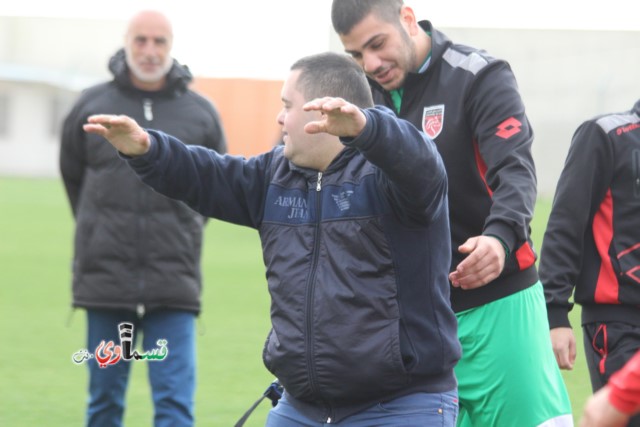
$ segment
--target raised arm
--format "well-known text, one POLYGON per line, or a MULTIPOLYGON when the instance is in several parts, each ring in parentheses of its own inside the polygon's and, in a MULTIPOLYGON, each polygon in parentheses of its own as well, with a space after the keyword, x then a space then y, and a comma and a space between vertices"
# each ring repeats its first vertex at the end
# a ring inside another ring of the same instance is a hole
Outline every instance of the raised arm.
POLYGON ((407 121, 396 117, 391 110, 381 106, 362 110, 339 98, 323 98, 306 103, 305 109, 322 111, 324 114, 321 120, 309 123, 305 129, 308 133, 326 132, 340 137, 343 144, 357 149, 382 172, 381 183, 383 190, 393 201, 393 205, 399 208, 398 215, 408 215, 413 220, 422 222, 427 221, 439 214, 446 198, 447 188, 446 174, 442 160, 433 141, 407 121), (415 173, 416 170, 425 170, 429 173, 415 173))

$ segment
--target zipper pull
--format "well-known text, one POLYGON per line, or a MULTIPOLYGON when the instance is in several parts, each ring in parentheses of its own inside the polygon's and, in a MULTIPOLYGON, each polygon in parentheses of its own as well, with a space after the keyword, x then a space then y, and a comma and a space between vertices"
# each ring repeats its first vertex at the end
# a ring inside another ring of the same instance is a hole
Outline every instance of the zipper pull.
POLYGON ((140 303, 136 305, 136 313, 138 318, 140 319, 144 317, 145 313, 145 308, 144 304, 140 303))
POLYGON ((318 178, 316 187, 316 191, 321 191, 321 184, 322 176, 322 172, 318 172, 318 178))
POLYGON ((144 116, 147 121, 151 121, 153 120, 152 101, 151 99, 145 98, 143 101, 143 106, 144 116))

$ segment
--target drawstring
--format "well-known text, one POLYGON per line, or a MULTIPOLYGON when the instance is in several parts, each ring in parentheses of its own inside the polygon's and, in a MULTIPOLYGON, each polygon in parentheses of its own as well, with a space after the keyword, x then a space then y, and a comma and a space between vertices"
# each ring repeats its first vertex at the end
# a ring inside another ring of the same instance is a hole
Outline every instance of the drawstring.
POLYGON ((592 346, 597 353, 602 357, 599 363, 599 370, 601 375, 605 375, 605 363, 608 353, 608 344, 606 324, 602 324, 598 326, 598 327, 594 335, 592 342, 592 346), (597 345, 596 340, 601 330, 603 335, 603 345, 600 349, 597 345))

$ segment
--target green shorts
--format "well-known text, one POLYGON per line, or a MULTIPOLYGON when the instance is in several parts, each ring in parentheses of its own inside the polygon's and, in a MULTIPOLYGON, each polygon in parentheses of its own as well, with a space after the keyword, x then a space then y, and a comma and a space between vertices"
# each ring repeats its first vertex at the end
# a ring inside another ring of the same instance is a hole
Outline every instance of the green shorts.
POLYGON ((539 281, 536 285, 512 295, 485 305, 458 313, 459 334, 463 355, 455 369, 459 384, 460 413, 457 425, 461 427, 500 427, 573 426, 570 400, 552 349, 542 285, 539 281))

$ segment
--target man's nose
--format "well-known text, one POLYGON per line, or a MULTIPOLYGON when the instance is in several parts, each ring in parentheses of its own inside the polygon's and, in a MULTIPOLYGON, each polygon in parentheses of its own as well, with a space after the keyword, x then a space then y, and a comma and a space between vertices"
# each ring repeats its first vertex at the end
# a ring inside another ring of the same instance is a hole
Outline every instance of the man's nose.
POLYGON ((382 62, 376 54, 370 53, 364 53, 362 58, 362 66, 366 74, 372 74, 381 67, 382 62))

